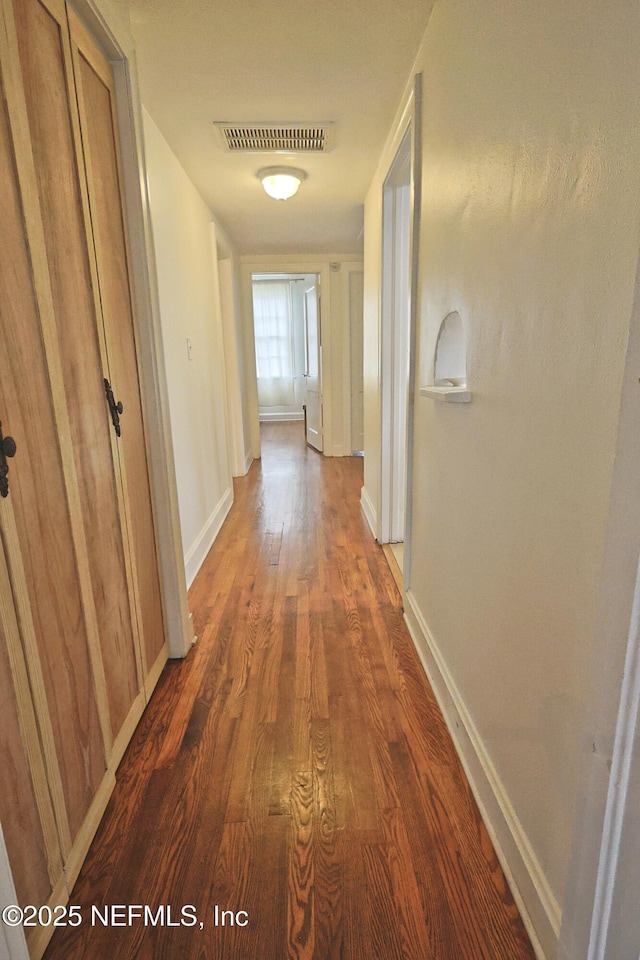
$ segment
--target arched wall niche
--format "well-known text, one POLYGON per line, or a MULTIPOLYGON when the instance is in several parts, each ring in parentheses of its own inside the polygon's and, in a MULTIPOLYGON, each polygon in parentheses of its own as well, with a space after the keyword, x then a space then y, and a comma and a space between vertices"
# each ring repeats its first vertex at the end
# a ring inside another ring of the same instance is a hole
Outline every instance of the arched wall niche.
POLYGON ((462 318, 456 310, 448 313, 441 323, 436 342, 431 371, 431 384, 420 388, 420 395, 433 399, 461 403, 470 402, 472 398, 467 386, 467 366, 466 333, 462 318))
POLYGON ((433 383, 437 386, 445 386, 466 387, 467 375, 466 346, 466 336, 462 319, 458 311, 452 311, 443 319, 437 338, 434 359, 434 370, 433 383))

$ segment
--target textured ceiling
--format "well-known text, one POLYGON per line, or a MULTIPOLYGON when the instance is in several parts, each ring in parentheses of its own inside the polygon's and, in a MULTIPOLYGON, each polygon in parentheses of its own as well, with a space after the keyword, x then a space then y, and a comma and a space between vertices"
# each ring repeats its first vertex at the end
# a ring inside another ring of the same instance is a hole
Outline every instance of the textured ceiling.
POLYGON ((241 253, 288 253, 359 252, 362 248, 362 207, 365 194, 427 24, 433 0, 318 0, 310 3, 288 0, 257 2, 237 0, 130 0, 131 27, 136 41, 142 101, 202 195, 241 253), (227 154, 219 145, 213 121, 335 122, 335 148, 325 155, 227 154), (292 201, 280 202, 267 198, 254 174, 263 166, 286 163, 303 168, 309 175, 292 201))

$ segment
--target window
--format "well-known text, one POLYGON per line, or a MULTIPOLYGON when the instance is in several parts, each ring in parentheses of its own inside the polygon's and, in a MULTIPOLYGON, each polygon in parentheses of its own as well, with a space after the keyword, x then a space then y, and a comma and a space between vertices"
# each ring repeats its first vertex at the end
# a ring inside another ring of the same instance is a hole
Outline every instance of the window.
POLYGON ((294 398, 294 373, 292 317, 290 286, 288 282, 264 281, 253 281, 253 299, 254 329, 259 401, 261 405, 291 404, 294 398))

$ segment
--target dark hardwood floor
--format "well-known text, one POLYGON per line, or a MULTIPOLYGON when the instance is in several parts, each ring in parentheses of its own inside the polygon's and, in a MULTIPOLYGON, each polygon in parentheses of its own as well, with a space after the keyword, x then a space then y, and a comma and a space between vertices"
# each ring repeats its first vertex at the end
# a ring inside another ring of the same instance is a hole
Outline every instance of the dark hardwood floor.
POLYGON ((534 954, 402 618, 401 600, 381 549, 372 538, 360 511, 361 458, 324 459, 304 444, 301 423, 263 428, 263 456, 235 486, 235 505, 191 590, 190 601, 199 642, 185 661, 169 663, 120 768, 117 786, 69 902, 82 906, 83 924, 55 932, 45 960, 288 960, 533 960, 534 954), (148 905, 158 925, 116 909, 117 926, 90 919, 91 907, 148 905))

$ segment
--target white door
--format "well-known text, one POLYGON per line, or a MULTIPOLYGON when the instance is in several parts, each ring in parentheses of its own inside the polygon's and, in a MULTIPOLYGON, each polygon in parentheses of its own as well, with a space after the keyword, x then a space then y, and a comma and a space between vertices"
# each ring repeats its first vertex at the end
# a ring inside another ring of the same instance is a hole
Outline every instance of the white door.
POLYGON ((306 382, 306 441, 319 452, 323 451, 322 423, 321 342, 321 329, 320 302, 317 285, 313 284, 304 293, 305 315, 306 364, 305 378, 306 382))

